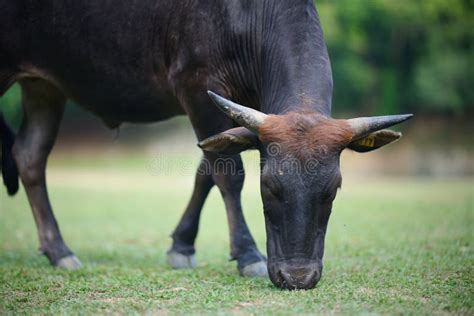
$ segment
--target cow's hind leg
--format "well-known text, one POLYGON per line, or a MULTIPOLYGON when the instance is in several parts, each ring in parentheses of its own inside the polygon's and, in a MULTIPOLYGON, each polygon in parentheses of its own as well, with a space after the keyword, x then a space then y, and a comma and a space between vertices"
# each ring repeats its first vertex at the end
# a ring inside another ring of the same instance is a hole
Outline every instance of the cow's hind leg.
POLYGON ((170 265, 175 268, 191 268, 196 265, 194 244, 198 231, 200 214, 205 201, 210 191, 214 184, 211 173, 209 171, 207 160, 203 157, 196 173, 194 188, 191 199, 178 225, 172 235, 173 241, 172 247, 167 254, 167 260, 170 265))
POLYGON ((47 158, 53 146, 64 110, 65 98, 62 93, 47 81, 40 79, 25 79, 20 82, 22 89, 22 95, 24 110, 24 118, 13 148, 13 153, 23 185, 33 212, 34 218, 37 226, 40 244, 40 249, 48 258, 52 265, 67 268, 80 268, 80 262, 73 254, 63 241, 48 198, 45 176, 47 158))

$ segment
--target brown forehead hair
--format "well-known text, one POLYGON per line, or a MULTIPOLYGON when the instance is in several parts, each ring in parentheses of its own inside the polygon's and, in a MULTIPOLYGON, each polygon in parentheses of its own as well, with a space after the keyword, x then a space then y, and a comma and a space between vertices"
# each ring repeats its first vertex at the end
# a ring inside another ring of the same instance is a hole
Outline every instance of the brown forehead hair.
POLYGON ((262 142, 267 143, 278 143, 286 153, 292 154, 300 158, 308 158, 308 155, 313 156, 322 150, 336 151, 340 150, 350 142, 352 135, 352 131, 348 123, 344 120, 334 119, 315 112, 290 112, 283 115, 269 115, 259 128, 259 137, 262 142))

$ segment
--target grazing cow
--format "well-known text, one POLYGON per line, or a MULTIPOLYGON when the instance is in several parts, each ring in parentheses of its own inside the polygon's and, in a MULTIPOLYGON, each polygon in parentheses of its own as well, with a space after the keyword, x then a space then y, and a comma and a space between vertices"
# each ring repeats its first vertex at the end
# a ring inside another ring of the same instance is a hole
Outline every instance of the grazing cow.
POLYGON ((62 239, 48 198, 45 181, 46 161, 55 140, 66 100, 70 99, 101 118, 111 128, 123 122, 153 122, 184 114, 189 116, 204 156, 196 176, 195 186, 188 207, 172 236, 173 241, 167 261, 176 268, 194 267, 194 246, 201 209, 210 189, 216 184, 224 198, 230 229, 231 257, 237 261, 240 274, 250 276, 269 275, 273 284, 283 288, 313 288, 321 276, 325 234, 333 200, 340 185, 339 157, 342 150, 348 148, 362 152, 373 150, 398 139, 399 133, 383 129, 408 119, 411 115, 402 115, 341 120, 331 118, 332 77, 330 63, 318 16, 312 0, 143 0, 139 1, 25 0, 0 0, 0 96, 16 81, 21 85, 24 115, 23 122, 16 137, 1 118, 2 164, 4 181, 10 194, 17 192, 19 174, 29 200, 38 230, 41 250, 55 267, 76 268, 81 264, 62 239), (261 156, 261 190, 266 224, 268 261, 258 250, 243 217, 240 195, 244 180, 243 167, 239 152, 252 148, 258 149, 261 156), (232 163, 232 173, 214 162, 222 156, 232 163), (210 172, 201 172, 211 165, 210 172))

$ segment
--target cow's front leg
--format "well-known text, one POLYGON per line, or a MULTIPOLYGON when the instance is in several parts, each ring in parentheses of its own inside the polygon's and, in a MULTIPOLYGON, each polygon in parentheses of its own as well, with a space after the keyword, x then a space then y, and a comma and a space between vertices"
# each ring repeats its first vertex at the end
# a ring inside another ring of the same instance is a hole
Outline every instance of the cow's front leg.
POLYGON ((212 153, 207 153, 206 156, 208 158, 213 169, 213 178, 215 183, 219 188, 224 200, 226 208, 230 234, 231 260, 237 260, 240 274, 244 276, 268 276, 266 259, 258 250, 245 221, 241 205, 241 192, 245 177, 243 165, 240 155, 236 155, 219 157, 212 153))
POLYGON ((203 157, 196 173, 194 188, 191 198, 185 211, 178 225, 172 235, 173 241, 172 247, 167 254, 167 262, 174 268, 192 268, 196 265, 194 244, 198 230, 201 211, 205 201, 210 191, 214 184, 207 160, 203 157))
MULTIPOLYGON (((218 186, 225 203, 229 225, 231 249, 231 258, 238 261, 238 268, 241 275, 246 276, 268 276, 266 259, 258 250, 245 221, 241 206, 240 197, 245 175, 240 155, 223 156, 210 152, 204 152, 205 159, 212 176, 213 183, 218 186)), ((200 88, 198 93, 190 93, 186 90, 181 90, 178 85, 177 96, 190 119, 199 141, 205 139, 233 127, 233 122, 211 103, 205 87, 200 88)), ((175 79, 182 87, 186 79, 192 81, 187 83, 191 86, 198 85, 206 81, 194 76, 194 72, 192 76, 185 76, 182 82, 178 80, 179 76, 175 79)), ((195 220, 190 221, 194 224, 189 227, 197 227, 198 212, 193 212, 195 220)), ((200 194, 201 198, 206 196, 200 194)))

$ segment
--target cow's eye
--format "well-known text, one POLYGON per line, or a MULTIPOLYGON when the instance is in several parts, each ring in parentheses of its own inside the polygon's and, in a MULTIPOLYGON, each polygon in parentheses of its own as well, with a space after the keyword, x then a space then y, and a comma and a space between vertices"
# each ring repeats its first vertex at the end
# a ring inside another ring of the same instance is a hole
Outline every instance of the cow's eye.
POLYGON ((276 197, 279 198, 281 197, 281 191, 282 193, 281 186, 278 180, 273 179, 269 177, 269 178, 263 180, 263 186, 267 192, 276 197))
POLYGON ((327 202, 332 202, 335 198, 337 194, 338 189, 336 187, 335 189, 327 191, 324 199, 326 203, 327 202))
POLYGON ((324 195, 324 201, 327 202, 332 202, 335 198, 338 190, 341 186, 342 182, 342 179, 340 175, 338 175, 330 182, 324 195))

